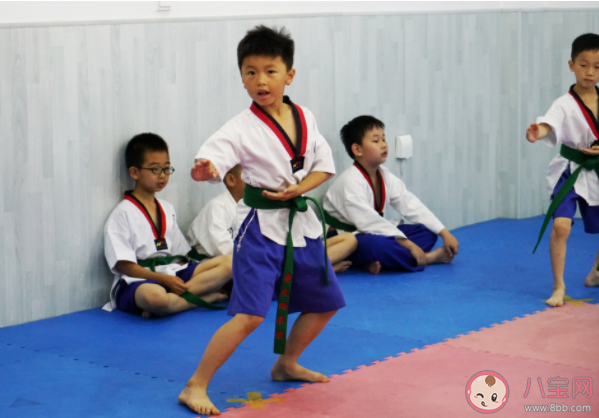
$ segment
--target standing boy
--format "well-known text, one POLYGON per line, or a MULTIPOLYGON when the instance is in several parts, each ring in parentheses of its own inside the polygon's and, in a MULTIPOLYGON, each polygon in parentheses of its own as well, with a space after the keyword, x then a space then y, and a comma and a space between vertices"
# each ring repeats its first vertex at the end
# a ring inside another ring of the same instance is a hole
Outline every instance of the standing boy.
POLYGON ((232 278, 230 256, 223 256, 201 263, 182 261, 191 248, 177 225, 175 211, 171 204, 154 196, 167 185, 174 168, 170 164, 167 143, 159 136, 149 132, 133 137, 127 145, 125 158, 130 176, 135 180, 135 190, 125 192, 124 199, 111 213, 104 227, 104 251, 110 269, 115 275, 111 291, 111 300, 103 308, 109 311, 116 309, 149 317, 153 315, 165 316, 193 308, 199 303, 193 295, 198 296, 206 302, 223 301, 227 295, 218 291, 232 278))
POLYGON ((243 168, 242 177, 246 184, 243 201, 237 206, 237 221, 240 227, 234 243, 233 272, 235 282, 228 313, 234 317, 214 334, 195 373, 179 396, 179 401, 200 414, 220 414, 206 394, 207 386, 213 375, 239 345, 263 320, 269 310, 274 290, 279 294, 275 335, 275 352, 280 354, 270 372, 274 380, 300 380, 312 382, 328 382, 327 376, 298 366, 297 361, 302 352, 320 332, 337 310, 346 304, 329 261, 325 260, 323 244, 320 239, 323 229, 314 212, 308 207, 303 194, 315 188, 335 174, 330 148, 318 131, 314 117, 307 109, 294 104, 284 94, 285 86, 292 83, 295 73, 293 66, 294 42, 282 28, 279 32, 261 25, 248 32, 238 45, 238 63, 244 87, 253 101, 251 106, 232 119, 206 141, 199 151, 191 176, 198 181, 220 182, 220 175, 239 163, 243 168), (301 312, 286 341, 287 312, 301 312))
POLYGON ((426 265, 438 263, 450 263, 458 250, 458 242, 453 236, 424 204, 420 200, 407 190, 403 182, 382 165, 387 159, 387 147, 383 122, 371 116, 359 116, 348 123, 341 129, 341 138, 348 153, 355 163, 343 173, 339 177, 327 192, 323 205, 330 225, 345 231, 357 231, 358 247, 350 258, 354 266, 364 266, 371 274, 378 274, 382 267, 397 270, 414 272, 423 270, 426 265), (417 225, 396 225, 382 216, 389 205, 396 209, 401 215, 417 225), (437 240, 437 234, 443 238, 444 246, 431 251, 437 240))
MULTIPOLYGON (((596 85, 599 81, 599 35, 590 33, 582 35, 575 39, 572 45, 571 58, 568 63, 571 71, 575 74, 576 84, 572 85, 568 93, 555 100, 546 115, 538 118, 526 131, 526 139, 532 143, 540 140, 550 147, 554 147, 561 142, 560 153, 550 162, 546 177, 547 190, 552 199, 537 243, 537 247, 549 221, 553 216, 553 225, 550 240, 550 254, 554 280, 553 293, 546 303, 551 306, 562 306, 565 294, 564 272, 567 241, 578 203, 586 232, 593 234, 599 233, 599 137, 598 111, 599 91, 596 85)), ((599 252, 585 281, 585 286, 599 286, 597 267, 599 260, 599 252)))

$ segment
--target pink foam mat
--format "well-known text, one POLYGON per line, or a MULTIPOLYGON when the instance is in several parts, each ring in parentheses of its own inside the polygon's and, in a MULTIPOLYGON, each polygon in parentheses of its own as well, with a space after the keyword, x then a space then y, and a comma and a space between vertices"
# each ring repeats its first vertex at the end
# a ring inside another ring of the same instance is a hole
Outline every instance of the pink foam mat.
POLYGON ((563 363, 599 372, 599 304, 581 304, 582 306, 567 304, 560 308, 549 308, 536 314, 514 319, 478 332, 473 332, 466 336, 462 336, 446 341, 451 346, 485 351, 498 354, 506 354, 546 361, 553 363, 563 363))
POLYGON ((559 416, 599 417, 599 305, 583 305, 551 309, 498 325, 409 353, 404 353, 341 375, 334 375, 329 383, 305 385, 299 389, 271 395, 277 402, 256 403, 237 409, 230 409, 224 414, 228 417, 474 417, 485 415, 474 410, 466 400, 466 386, 470 378, 483 370, 491 370, 502 376, 508 384, 509 391, 506 405, 491 416, 498 417, 559 416), (534 413, 525 411, 525 405, 547 406, 549 410, 563 409, 564 405, 585 407, 590 406, 591 412, 534 413), (581 392, 572 397, 575 387, 581 392))

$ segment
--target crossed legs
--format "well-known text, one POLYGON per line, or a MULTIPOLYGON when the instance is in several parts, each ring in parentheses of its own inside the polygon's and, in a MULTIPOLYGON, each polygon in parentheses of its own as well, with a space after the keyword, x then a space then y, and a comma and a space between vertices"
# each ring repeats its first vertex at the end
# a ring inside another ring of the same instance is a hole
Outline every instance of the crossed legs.
MULTIPOLYGON (((232 277, 232 255, 224 255, 203 262, 197 265, 194 271, 192 278, 187 282, 190 292, 198 296, 207 302, 219 302, 227 299, 226 294, 219 291, 232 277)), ((149 317, 153 315, 160 316, 165 316, 191 309, 197 307, 176 294, 168 292, 164 287, 154 283, 144 283, 138 287, 135 293, 135 304, 142 309, 144 317, 149 317)))

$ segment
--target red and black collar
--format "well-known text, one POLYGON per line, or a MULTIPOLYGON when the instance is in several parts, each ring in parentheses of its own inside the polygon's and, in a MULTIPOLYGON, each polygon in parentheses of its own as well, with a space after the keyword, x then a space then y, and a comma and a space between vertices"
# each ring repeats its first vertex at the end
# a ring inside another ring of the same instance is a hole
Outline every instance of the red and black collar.
POLYGON ((159 203, 157 199, 155 199, 157 210, 157 215, 158 225, 155 225, 147 209, 142 202, 137 199, 132 193, 132 191, 126 191, 124 195, 124 199, 134 204, 144 215, 152 227, 153 233, 156 239, 160 239, 164 238, 165 233, 166 229, 166 217, 163 209, 159 203))
POLYGON ((288 96, 283 96, 283 102, 291 106, 296 128, 296 146, 294 146, 286 132, 274 118, 266 112, 254 101, 249 109, 275 133, 291 158, 293 159, 305 155, 307 140, 307 127, 304 115, 302 109, 291 102, 288 96))
MULTIPOLYGON (((574 90, 574 84, 570 88, 569 92, 575 100, 579 106, 595 138, 595 139, 599 139, 599 124, 592 111, 587 107, 579 96, 574 90)), ((599 87, 595 86, 598 95, 599 97, 599 87)))
POLYGON ((379 214, 379 215, 383 216, 384 207, 386 198, 386 188, 382 174, 380 169, 377 169, 377 175, 379 179, 381 186, 381 196, 380 205, 377 205, 377 201, 374 186, 370 177, 366 170, 356 161, 354 161, 354 165, 361 173, 368 183, 371 188, 373 194, 374 200, 374 208, 379 214))

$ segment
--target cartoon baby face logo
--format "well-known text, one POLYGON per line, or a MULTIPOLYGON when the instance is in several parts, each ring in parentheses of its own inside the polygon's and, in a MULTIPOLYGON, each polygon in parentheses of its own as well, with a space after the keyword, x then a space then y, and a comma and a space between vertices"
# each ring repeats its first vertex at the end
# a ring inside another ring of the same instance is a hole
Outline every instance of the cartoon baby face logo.
POLYGON ((501 375, 493 371, 487 370, 476 373, 471 377, 466 386, 466 399, 472 408, 481 413, 493 413, 498 411, 504 407, 507 402, 509 394, 509 390, 507 382, 501 375))

